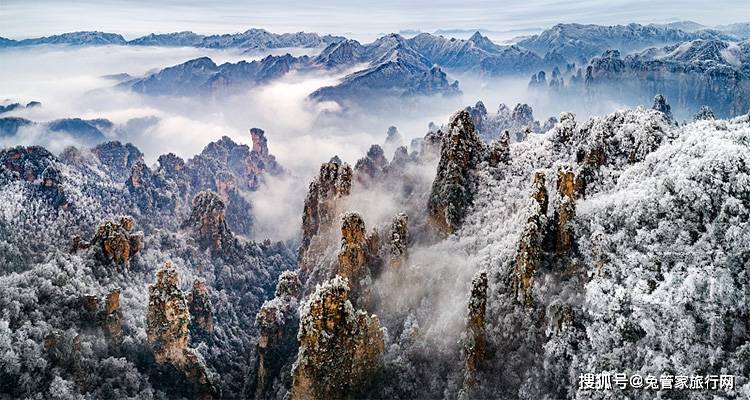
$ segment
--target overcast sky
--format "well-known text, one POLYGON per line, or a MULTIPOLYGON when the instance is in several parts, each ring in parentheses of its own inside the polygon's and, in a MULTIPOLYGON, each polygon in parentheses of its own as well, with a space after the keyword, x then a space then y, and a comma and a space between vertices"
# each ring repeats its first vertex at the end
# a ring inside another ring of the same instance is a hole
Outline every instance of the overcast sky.
POLYGON ((714 0, 710 2, 689 0, 607 1, 581 0, 577 1, 555 0, 496 0, 492 1, 432 0, 403 1, 385 0, 331 0, 315 1, 263 0, 259 1, 195 0, 100 0, 96 1, 0 0, 0 37, 23 38, 79 30, 98 30, 120 33, 129 38, 153 32, 191 30, 200 33, 229 33, 243 31, 251 27, 260 27, 274 32, 309 31, 348 35, 365 40, 381 33, 409 30, 433 31, 437 29, 483 29, 497 32, 496 36, 513 36, 548 27, 559 22, 571 22, 609 24, 664 22, 691 20, 710 25, 750 21, 750 0, 714 0))

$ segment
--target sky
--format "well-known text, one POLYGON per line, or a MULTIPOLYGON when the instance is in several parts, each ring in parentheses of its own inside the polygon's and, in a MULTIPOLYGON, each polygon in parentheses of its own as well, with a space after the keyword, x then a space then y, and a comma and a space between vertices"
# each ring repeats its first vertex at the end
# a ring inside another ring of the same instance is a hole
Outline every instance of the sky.
POLYGON ((746 0, 714 0, 708 8, 704 0, 614 1, 516 0, 481 0, 477 1, 439 0, 396 1, 392 0, 329 0, 315 1, 263 0, 257 1, 139 0, 57 1, 1 0, 0 5, 0 36, 18 39, 79 30, 96 30, 120 33, 129 38, 155 32, 168 32, 186 30, 207 34, 240 32, 253 27, 264 28, 276 33, 304 31, 345 35, 362 40, 372 39, 383 33, 416 30, 431 32, 440 29, 482 29, 490 32, 489 36, 495 39, 505 39, 535 32, 560 22, 608 24, 673 22, 679 20, 691 20, 707 25, 715 25, 750 21, 750 2, 746 0))

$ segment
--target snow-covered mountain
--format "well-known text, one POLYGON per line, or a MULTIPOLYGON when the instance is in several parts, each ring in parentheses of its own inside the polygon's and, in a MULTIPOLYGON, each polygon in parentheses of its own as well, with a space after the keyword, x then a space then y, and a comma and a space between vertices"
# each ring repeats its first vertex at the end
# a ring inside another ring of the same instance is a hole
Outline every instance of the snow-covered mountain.
POLYGON ((710 39, 729 40, 733 38, 729 35, 713 31, 685 31, 666 26, 644 25, 632 23, 627 25, 604 26, 598 25, 566 24, 558 24, 539 34, 520 41, 518 45, 536 52, 541 55, 552 53, 558 53, 567 60, 584 63, 592 57, 600 54, 609 49, 619 49, 623 54, 644 49, 649 47, 666 45, 699 39, 710 39))
POLYGON ((78 46, 93 45, 125 45, 126 41, 123 36, 118 34, 94 31, 81 31, 43 37, 18 40, 0 38, 0 47, 32 46, 37 45, 74 45, 78 46))
POLYGON ((292 70, 307 68, 309 61, 309 57, 295 57, 288 54, 281 56, 268 56, 262 59, 249 62, 225 63, 217 66, 208 56, 188 61, 182 64, 163 69, 146 77, 129 80, 117 85, 137 92, 152 95, 191 95, 213 93, 218 93, 250 87, 266 83, 279 78, 292 70))
POLYGON ((15 40, 0 37, 0 47, 8 47, 29 46, 45 44, 78 45, 123 45, 146 46, 162 46, 169 47, 180 46, 214 48, 272 49, 279 48, 306 47, 312 48, 325 46, 346 39, 342 37, 302 32, 277 34, 269 32, 263 29, 251 29, 240 33, 215 35, 203 35, 188 31, 158 34, 154 33, 127 41, 119 34, 92 31, 73 32, 45 37, 15 40))
POLYGON ((151 34, 128 41, 127 44, 132 45, 159 46, 184 46, 216 48, 268 49, 300 47, 307 48, 322 47, 345 39, 344 37, 302 32, 277 34, 269 32, 263 29, 250 29, 242 33, 215 35, 200 35, 189 31, 161 34, 151 34))
POLYGON ((654 47, 625 56, 617 50, 609 50, 597 57, 592 58, 585 68, 569 69, 564 73, 554 68, 551 74, 552 79, 547 83, 548 74, 543 71, 532 76, 531 87, 547 89, 552 95, 573 96, 580 98, 613 98, 619 101, 645 103, 658 92, 670 100, 682 118, 697 111, 702 106, 710 106, 719 116, 726 117, 738 115, 750 110, 750 90, 747 85, 750 80, 750 43, 747 39, 743 42, 699 39, 661 47, 654 47))

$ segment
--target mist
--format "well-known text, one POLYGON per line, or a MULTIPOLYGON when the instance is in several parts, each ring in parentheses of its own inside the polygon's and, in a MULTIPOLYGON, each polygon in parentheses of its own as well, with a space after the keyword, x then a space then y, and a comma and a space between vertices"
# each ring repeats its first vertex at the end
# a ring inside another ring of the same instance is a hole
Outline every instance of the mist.
MULTIPOLYGON (((386 99, 375 105, 346 106, 331 102, 314 103, 308 100, 308 94, 321 87, 336 84, 340 79, 363 66, 333 73, 292 72, 269 84, 231 93, 191 97, 148 96, 115 88, 117 81, 106 76, 123 73, 136 77, 201 56, 208 56, 217 63, 259 59, 267 54, 315 55, 321 49, 280 49, 260 54, 248 54, 238 50, 120 46, 83 47, 39 46, 38 47, 0 50, 4 62, 0 66, 0 97, 5 103, 39 101, 43 106, 12 111, 2 116, 22 117, 37 122, 76 117, 84 119, 107 118, 115 124, 115 129, 105 132, 107 139, 133 143, 143 152, 148 163, 153 165, 160 154, 171 152, 188 159, 200 152, 208 143, 227 136, 239 143, 251 144, 249 129, 255 127, 265 130, 270 151, 287 172, 286 177, 269 180, 252 196, 257 224, 257 238, 288 240, 299 234, 299 215, 308 185, 322 163, 336 155, 352 165, 365 154, 371 144, 383 144, 389 125, 397 126, 407 146, 412 139, 425 136, 429 122, 444 125, 453 112, 482 100, 492 113, 502 101, 512 108, 517 103, 529 103, 534 109, 534 117, 541 121, 568 109, 568 102, 550 101, 546 95, 527 90, 528 77, 522 76, 498 79, 461 74, 449 75, 461 82, 462 95, 451 97, 422 97, 414 99, 386 99)), ((20 130, 18 135, 3 140, 2 145, 44 145, 57 154, 69 145, 87 146, 66 135, 47 132, 37 126, 20 130)), ((378 213, 373 210, 371 221, 379 223, 394 210, 378 213)), ((389 204, 378 194, 378 205, 389 204)), ((425 175, 435 174, 432 165, 425 175)))

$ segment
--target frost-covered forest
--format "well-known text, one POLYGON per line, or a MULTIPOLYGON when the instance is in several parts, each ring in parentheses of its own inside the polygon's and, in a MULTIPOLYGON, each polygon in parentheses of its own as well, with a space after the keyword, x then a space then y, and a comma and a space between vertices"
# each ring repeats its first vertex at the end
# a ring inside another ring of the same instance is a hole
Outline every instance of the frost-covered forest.
POLYGON ((750 21, 750 3, 740 1, 640 3, 614 0, 576 4, 533 0, 473 3, 414 0, 406 2, 271 1, 38 1, 0 0, 0 400, 219 400, 413 400, 750 400, 750 21))
POLYGON ((539 399, 654 398, 654 391, 632 389, 579 390, 580 374, 605 372, 650 375, 733 375, 733 388, 661 391, 659 396, 678 399, 750 397, 750 318, 748 314, 750 253, 750 114, 720 121, 702 113, 694 123, 678 124, 666 112, 639 107, 581 121, 566 112, 543 133, 505 131, 487 143, 476 129, 487 116, 467 107, 406 148, 395 129, 352 166, 336 157, 323 164, 310 185, 298 220, 300 239, 286 242, 252 241, 242 234, 252 230, 253 212, 247 196, 264 180, 287 173, 268 151, 263 131, 252 130, 253 148, 224 137, 187 161, 168 153, 150 167, 135 146, 115 142, 53 154, 41 147, 12 147, 0 151, 0 266, 0 397, 9 399, 350 398, 502 398, 539 399))

